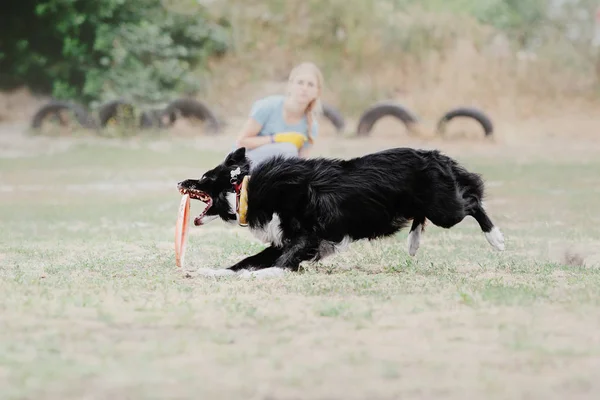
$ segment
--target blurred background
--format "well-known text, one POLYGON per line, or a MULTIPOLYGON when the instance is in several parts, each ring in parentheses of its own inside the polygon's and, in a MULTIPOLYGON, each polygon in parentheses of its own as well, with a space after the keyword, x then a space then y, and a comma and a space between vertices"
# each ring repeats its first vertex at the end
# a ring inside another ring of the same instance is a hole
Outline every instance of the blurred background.
MULTIPOLYGON (((208 116, 216 120, 208 131, 234 134, 256 98, 282 91, 291 68, 305 59, 317 63, 325 77, 324 101, 343 119, 344 127, 324 124, 323 130, 354 136, 357 121, 366 109, 379 101, 394 101, 414 113, 426 125, 434 126, 443 114, 454 107, 465 106, 480 108, 495 122, 497 136, 514 141, 530 133, 559 135, 577 119, 588 133, 598 127, 593 118, 600 99, 600 10, 598 0, 133 0, 20 0, 6 3, 0 19, 0 124, 23 124, 40 128, 44 121, 58 120, 61 134, 72 134, 65 125, 104 130, 108 126, 125 126, 117 135, 138 135, 140 128, 172 128, 169 134, 176 134, 181 118, 195 115, 172 107, 167 115, 163 112, 178 99, 195 99, 196 113, 205 123, 190 125, 186 135, 204 135, 208 116), (52 100, 66 101, 70 105, 42 111, 34 123, 35 114, 52 100), (502 129, 503 125, 520 124, 518 129, 502 129), (131 120, 115 118, 131 113, 131 120), (57 115, 68 110, 71 116, 57 115)), ((404 128, 393 121, 386 126, 400 132, 404 128)), ((474 127, 476 136, 483 137, 480 127, 474 127)))

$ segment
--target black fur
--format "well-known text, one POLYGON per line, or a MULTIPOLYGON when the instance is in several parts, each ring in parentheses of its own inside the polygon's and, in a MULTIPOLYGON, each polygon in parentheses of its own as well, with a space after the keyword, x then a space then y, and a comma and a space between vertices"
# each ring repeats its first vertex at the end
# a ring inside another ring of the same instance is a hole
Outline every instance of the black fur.
MULTIPOLYGON (((484 183, 479 175, 468 171, 454 160, 436 151, 395 148, 347 160, 319 158, 311 159, 274 157, 256 166, 252 171, 248 186, 248 227, 258 233, 267 227, 276 213, 280 222, 281 236, 266 237, 271 245, 256 255, 249 257, 229 268, 234 271, 278 267, 296 271, 302 261, 318 260, 334 252, 338 243, 366 239, 374 239, 394 234, 413 221, 411 231, 422 228, 426 219, 443 228, 451 228, 469 215, 475 218, 483 231, 488 233, 495 227, 482 207, 484 183)), ((233 192, 230 171, 241 168, 235 182, 239 183, 244 176, 250 173, 250 166, 243 147, 228 155, 224 162, 208 172, 199 180, 188 179, 178 184, 178 188, 202 190, 214 199, 213 207, 205 215, 217 215, 226 221, 235 222, 236 216, 227 199, 227 193, 233 192)))

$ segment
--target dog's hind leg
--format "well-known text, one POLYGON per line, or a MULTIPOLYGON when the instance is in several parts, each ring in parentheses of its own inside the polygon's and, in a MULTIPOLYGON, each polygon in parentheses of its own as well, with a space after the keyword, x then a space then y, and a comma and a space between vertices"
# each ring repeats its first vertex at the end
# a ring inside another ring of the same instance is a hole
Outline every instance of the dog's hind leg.
POLYGON ((444 228, 449 229, 462 221, 467 214, 465 210, 464 202, 458 198, 449 196, 445 198, 440 197, 438 198, 428 206, 425 217, 435 225, 444 228))
POLYGON ((301 262, 315 259, 319 254, 319 239, 302 236, 295 241, 294 243, 284 246, 282 254, 275 262, 274 267, 291 270, 292 271, 298 271, 301 262))
POLYGON ((318 254, 318 241, 309 239, 305 237, 301 237, 292 244, 285 245, 280 251, 280 254, 272 266, 254 271, 245 270, 243 269, 239 271, 241 277, 246 278, 254 277, 259 278, 281 276, 287 271, 298 271, 300 263, 315 258, 318 254))
POLYGON ((505 250, 504 236, 503 235, 499 228, 495 226, 483 208, 480 204, 478 204, 468 211, 468 214, 472 216, 476 219, 480 226, 488 242, 496 249, 501 251, 505 250))
POLYGON ((425 217, 415 217, 409 232, 407 241, 408 251, 410 256, 415 256, 418 249, 420 245, 420 240, 424 227, 425 217))
POLYGON ((454 164, 453 169, 456 176, 458 185, 461 189, 462 193, 462 197, 465 203, 465 211, 467 215, 471 215, 476 219, 485 235, 488 242, 496 249, 501 251, 505 250, 504 237, 499 228, 495 226, 488 216, 483 207, 482 202, 484 195, 484 182, 478 174, 471 173, 460 167, 454 164))

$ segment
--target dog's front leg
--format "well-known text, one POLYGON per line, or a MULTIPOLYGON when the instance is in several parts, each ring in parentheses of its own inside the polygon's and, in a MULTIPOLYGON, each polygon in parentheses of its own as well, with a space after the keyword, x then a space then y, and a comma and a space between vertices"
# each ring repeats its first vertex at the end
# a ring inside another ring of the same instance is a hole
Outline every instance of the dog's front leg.
POLYGON ((282 252, 282 248, 275 247, 273 246, 269 246, 260 252, 252 256, 247 257, 234 265, 227 269, 237 272, 241 270, 248 269, 262 269, 272 267, 276 260, 281 256, 282 252))
POLYGON ((278 257, 282 254, 282 249, 272 246, 271 246, 264 249, 260 252, 252 256, 247 257, 229 268, 221 269, 213 269, 207 268, 198 270, 197 273, 201 275, 214 277, 219 276, 230 276, 240 272, 245 273, 252 269, 261 270, 266 269, 273 266, 278 257))

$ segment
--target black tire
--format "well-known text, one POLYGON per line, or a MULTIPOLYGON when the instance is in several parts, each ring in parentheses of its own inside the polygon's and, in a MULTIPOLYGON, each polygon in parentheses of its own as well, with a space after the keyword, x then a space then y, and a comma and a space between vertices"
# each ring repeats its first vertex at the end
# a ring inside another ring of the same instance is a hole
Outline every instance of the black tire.
POLYGON ((67 110, 73 112, 77 121, 83 128, 92 129, 96 128, 96 123, 86 109, 82 106, 76 103, 60 101, 51 101, 51 102, 41 107, 34 115, 32 119, 31 125, 33 129, 39 129, 47 117, 52 114, 59 115, 60 111, 67 110))
POLYGON ((372 106, 363 112, 359 120, 357 128, 357 136, 365 136, 369 135, 373 127, 378 120, 386 116, 394 116, 403 122, 411 134, 414 126, 418 121, 418 117, 405 107, 399 104, 390 102, 381 102, 372 106))
POLYGON ((183 99, 176 99, 169 104, 163 112, 163 119, 166 115, 170 125, 174 123, 176 118, 180 115, 185 118, 194 117, 204 122, 205 131, 212 133, 219 133, 221 130, 221 124, 216 117, 214 113, 210 110, 208 106, 198 100, 182 98, 183 99))
POLYGON ((345 125, 345 121, 343 116, 338 109, 329 104, 323 103, 322 108, 324 117, 328 119, 335 127, 337 132, 340 133, 344 131, 345 125))
POLYGON ((149 110, 141 113, 140 118, 140 128, 143 129, 147 129, 154 128, 158 126, 159 122, 156 117, 155 112, 155 110, 149 110))
POLYGON ((162 129, 171 126, 175 122, 176 118, 175 112, 173 112, 166 114, 164 109, 153 109, 151 110, 147 110, 141 113, 140 118, 140 128, 143 129, 157 128, 162 129))
POLYGON ((109 120, 117 116, 120 109, 124 109, 127 114, 134 118, 136 109, 134 105, 125 101, 121 100, 115 100, 107 103, 101 106, 98 113, 99 113, 100 126, 105 128, 109 120))
POLYGON ((444 114, 437 123, 437 133, 441 135, 445 135, 446 124, 455 117, 465 117, 475 119, 482 127, 486 137, 493 135, 494 128, 491 119, 482 111, 476 108, 470 107, 461 107, 452 109, 444 114))

